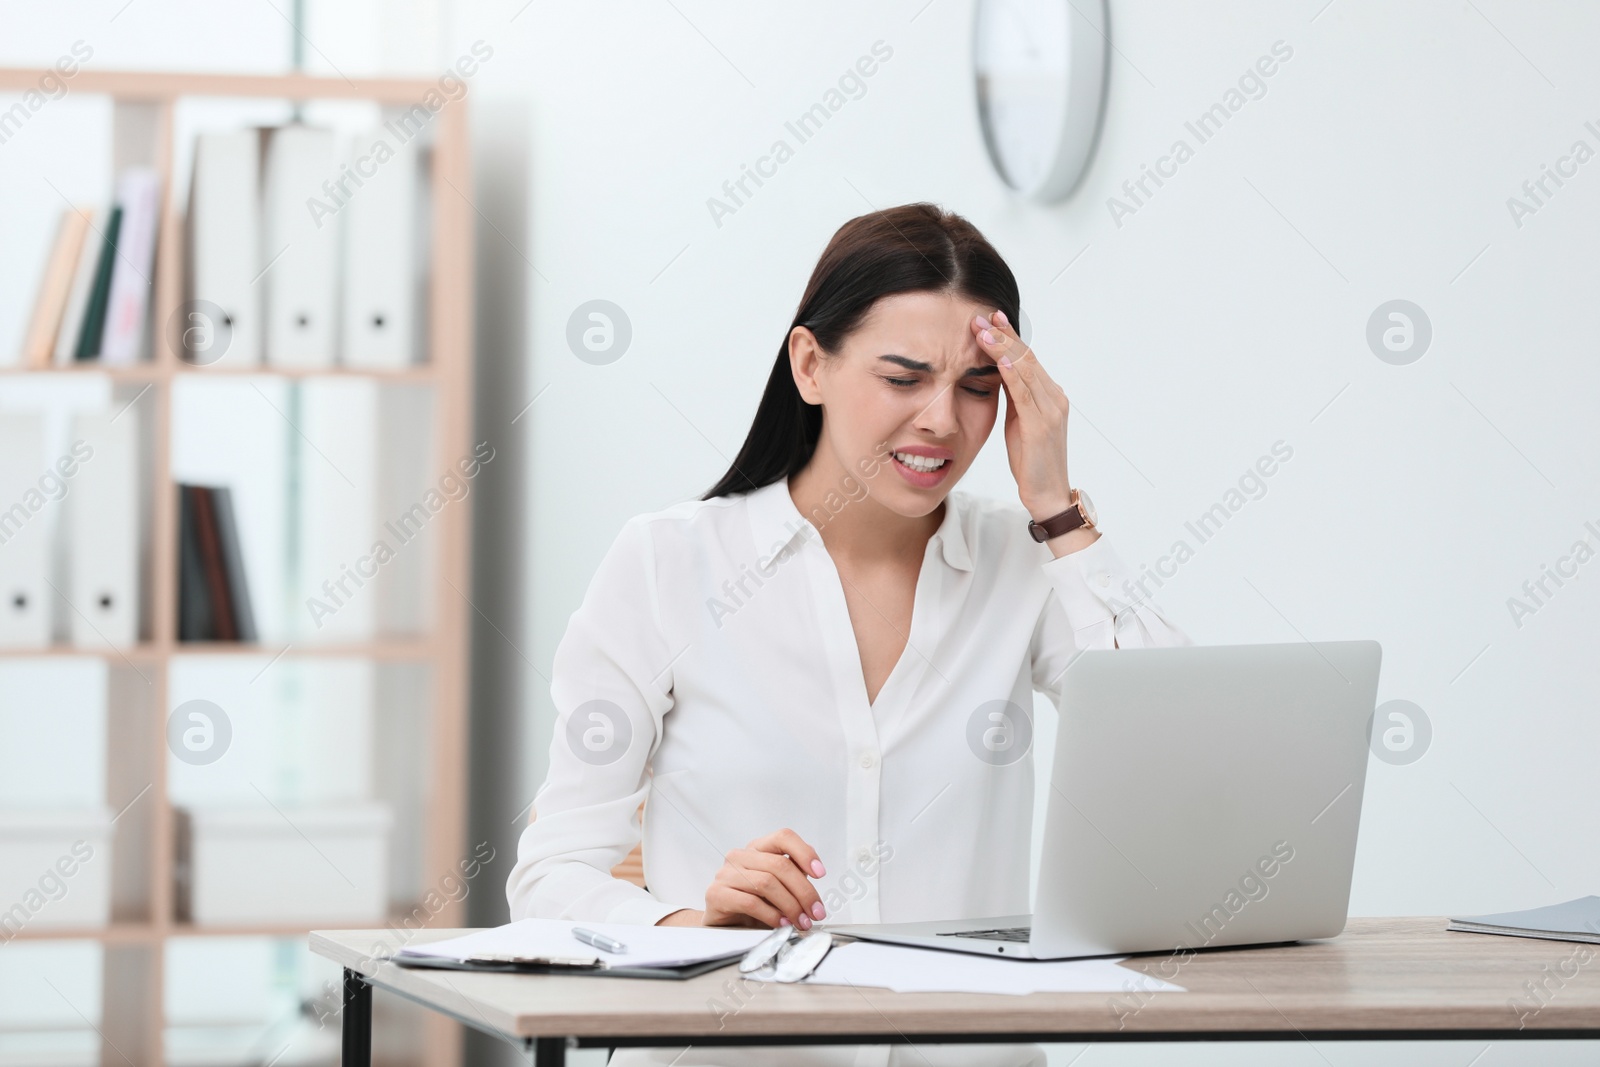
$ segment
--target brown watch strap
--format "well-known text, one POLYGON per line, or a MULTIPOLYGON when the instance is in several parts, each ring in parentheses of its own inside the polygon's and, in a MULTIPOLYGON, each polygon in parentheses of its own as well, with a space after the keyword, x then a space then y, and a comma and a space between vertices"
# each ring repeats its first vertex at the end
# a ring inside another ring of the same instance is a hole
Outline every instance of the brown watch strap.
POLYGON ((1028 526, 1029 533, 1035 541, 1044 542, 1086 525, 1086 520, 1079 503, 1075 502, 1068 509, 1048 518, 1042 523, 1030 519, 1028 526))

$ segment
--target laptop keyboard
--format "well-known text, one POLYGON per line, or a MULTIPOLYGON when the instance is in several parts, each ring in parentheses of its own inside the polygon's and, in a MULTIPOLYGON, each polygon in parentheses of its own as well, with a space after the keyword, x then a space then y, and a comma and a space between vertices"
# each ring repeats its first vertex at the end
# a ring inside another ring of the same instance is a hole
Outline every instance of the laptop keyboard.
POLYGON ((1000 941, 1025 943, 1030 940, 1031 927, 1027 926, 1014 927, 980 930, 970 930, 942 933, 937 936, 948 936, 1000 941))

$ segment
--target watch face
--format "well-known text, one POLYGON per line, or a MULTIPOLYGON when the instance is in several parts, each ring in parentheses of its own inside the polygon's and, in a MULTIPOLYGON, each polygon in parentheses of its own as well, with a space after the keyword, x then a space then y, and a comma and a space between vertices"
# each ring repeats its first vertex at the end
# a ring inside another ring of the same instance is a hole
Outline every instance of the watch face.
POLYGON ((1077 490, 1077 499, 1081 512, 1090 525, 1097 525, 1097 515, 1092 502, 1088 494, 1081 490, 1077 490))

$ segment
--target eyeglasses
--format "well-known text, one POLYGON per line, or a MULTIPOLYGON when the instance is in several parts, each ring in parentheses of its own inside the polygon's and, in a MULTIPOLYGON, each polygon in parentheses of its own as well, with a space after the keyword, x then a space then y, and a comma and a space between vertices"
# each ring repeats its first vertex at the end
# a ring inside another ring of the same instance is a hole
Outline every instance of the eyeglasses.
POLYGON ((799 982, 813 973, 835 943, 834 936, 827 931, 815 929, 801 936, 795 926, 783 925, 744 954, 739 965, 740 972, 757 978, 785 983, 799 982))

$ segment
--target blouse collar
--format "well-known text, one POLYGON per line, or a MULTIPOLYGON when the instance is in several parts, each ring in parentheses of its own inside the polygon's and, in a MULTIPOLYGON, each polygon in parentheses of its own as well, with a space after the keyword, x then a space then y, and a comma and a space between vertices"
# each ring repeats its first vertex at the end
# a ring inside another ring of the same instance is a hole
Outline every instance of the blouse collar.
MULTIPOLYGON (((772 483, 746 494, 747 507, 758 550, 764 559, 776 555, 804 534, 804 540, 821 539, 817 529, 797 508, 788 489, 787 478, 780 478, 772 483)), ((968 501, 964 493, 953 491, 947 495, 944 517, 932 537, 938 541, 945 563, 958 570, 971 571, 973 567, 962 522, 968 501)))

